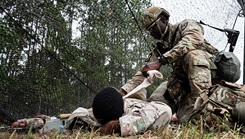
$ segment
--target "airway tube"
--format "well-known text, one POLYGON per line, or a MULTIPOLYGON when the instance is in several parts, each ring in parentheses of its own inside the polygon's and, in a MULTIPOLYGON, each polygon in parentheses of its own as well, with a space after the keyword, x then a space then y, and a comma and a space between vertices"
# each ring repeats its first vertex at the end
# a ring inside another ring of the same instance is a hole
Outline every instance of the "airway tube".
POLYGON ((140 90, 140 89, 145 88, 149 86, 153 83, 153 78, 154 76, 160 79, 163 79, 163 75, 157 70, 150 70, 147 72, 149 76, 148 77, 144 79, 144 81, 130 92, 126 95, 122 97, 124 98, 122 99, 124 99, 140 90))

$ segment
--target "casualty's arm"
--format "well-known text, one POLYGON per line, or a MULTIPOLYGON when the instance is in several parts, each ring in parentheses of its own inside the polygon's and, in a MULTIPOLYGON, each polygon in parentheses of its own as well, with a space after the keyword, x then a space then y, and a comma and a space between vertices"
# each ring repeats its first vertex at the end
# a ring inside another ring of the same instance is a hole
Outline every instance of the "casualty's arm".
MULTIPOLYGON (((142 83, 145 78, 142 74, 141 70, 140 72, 139 70, 133 77, 126 82, 126 84, 121 87, 121 92, 122 90, 126 92, 124 93, 128 93, 130 92, 135 88, 142 83)), ((146 99, 146 91, 147 90, 143 89, 139 91, 138 92, 131 96, 129 97, 131 98, 146 99)))

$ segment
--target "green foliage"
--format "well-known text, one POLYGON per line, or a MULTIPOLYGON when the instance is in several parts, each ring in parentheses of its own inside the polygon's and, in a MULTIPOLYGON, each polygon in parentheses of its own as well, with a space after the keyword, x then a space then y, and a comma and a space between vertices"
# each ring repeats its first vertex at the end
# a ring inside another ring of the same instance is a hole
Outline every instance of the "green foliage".
MULTIPOLYGON (((135 20, 125 0, 77 0, 67 1, 61 0, 57 1, 41 0, 18 0, 14 1, 10 0, 1 0, 0 5, 0 80, 0 108, 5 110, 9 114, 15 118, 29 117, 40 113, 50 115, 71 112, 79 106, 86 107, 90 107, 93 98, 97 91, 106 86, 114 86, 118 88, 124 84, 144 63, 144 61, 149 51, 149 42, 153 42, 148 35, 146 43, 135 20), (77 28, 79 35, 73 36, 74 28, 71 26, 78 22, 77 28)), ((241 135, 239 130, 235 131, 229 129, 224 132, 204 132, 199 126, 185 125, 180 128, 174 129, 162 129, 155 131, 148 131, 143 134, 130 137, 128 138, 232 138, 245 138, 241 135)), ((114 136, 106 136, 102 137, 95 131, 90 132, 78 131, 71 134, 59 134, 56 132, 49 133, 47 138, 118 138, 114 136)), ((150 0, 130 0, 129 4, 139 24, 142 10, 150 5, 150 0)), ((31 134, 31 128, 27 135, 7 132, 0 134, 0 138, 40 138, 39 134, 31 134)), ((151 94, 162 81, 155 78, 155 84, 147 89, 151 94)), ((171 71, 170 67, 165 66, 161 71, 166 79, 171 71)), ((218 129, 223 129, 223 125, 217 125, 218 129)))
POLYGON ((150 5, 150 1, 138 0, 133 0, 128 3, 132 10, 130 11, 126 1, 118 1, 106 0, 102 1, 92 0, 88 0, 82 1, 78 0, 68 1, 41 1, 27 0, 11 1, 3 0, 0 5, 4 10, 0 12, 0 57, 1 55, 0 75, 1 79, 0 83, 1 107, 6 108, 7 112, 12 114, 17 118, 35 115, 39 113, 53 115, 64 112, 70 112, 79 106, 90 107, 93 97, 98 91, 106 86, 113 86, 119 88, 142 66, 149 51, 148 44, 149 40, 146 42, 139 27, 142 10, 150 5), (80 32, 74 37, 74 31, 80 32), (136 23, 134 16, 136 17, 136 23))

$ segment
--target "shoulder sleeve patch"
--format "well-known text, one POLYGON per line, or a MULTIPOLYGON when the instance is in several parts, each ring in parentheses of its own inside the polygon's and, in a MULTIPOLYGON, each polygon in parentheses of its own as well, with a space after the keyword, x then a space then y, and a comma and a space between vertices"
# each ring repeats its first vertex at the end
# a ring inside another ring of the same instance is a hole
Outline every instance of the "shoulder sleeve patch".
POLYGON ((188 23, 189 22, 186 22, 180 25, 180 30, 182 30, 182 31, 187 27, 188 23))

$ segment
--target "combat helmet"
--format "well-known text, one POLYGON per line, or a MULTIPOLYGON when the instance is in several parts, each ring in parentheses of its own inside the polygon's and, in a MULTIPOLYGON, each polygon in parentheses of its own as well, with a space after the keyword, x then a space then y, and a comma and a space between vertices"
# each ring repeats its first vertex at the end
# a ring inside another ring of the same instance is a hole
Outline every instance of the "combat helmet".
POLYGON ((153 23, 159 18, 159 15, 164 14, 167 19, 168 20, 170 16, 169 12, 167 11, 163 8, 157 7, 158 6, 153 6, 148 8, 144 11, 142 21, 142 27, 146 29, 148 27, 153 23))

